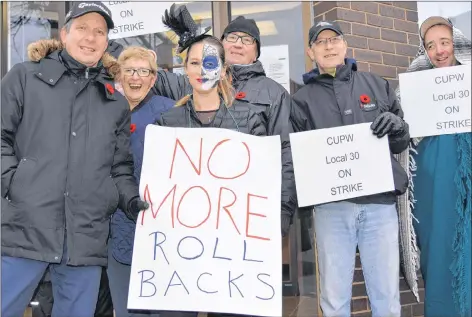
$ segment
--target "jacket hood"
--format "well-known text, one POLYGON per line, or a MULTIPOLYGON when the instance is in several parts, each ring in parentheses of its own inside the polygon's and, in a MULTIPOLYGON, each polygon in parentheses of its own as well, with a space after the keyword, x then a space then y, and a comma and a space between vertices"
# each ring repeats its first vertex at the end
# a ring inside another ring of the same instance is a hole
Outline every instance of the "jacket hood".
MULTIPOLYGON (((34 62, 38 62, 49 55, 53 52, 64 48, 61 42, 55 39, 49 39, 45 40, 39 40, 28 45, 27 51, 29 60, 34 62)), ((102 58, 103 65, 107 72, 111 77, 115 77, 119 71, 119 66, 116 59, 111 55, 107 52, 105 52, 102 58)))
MULTIPOLYGON (((307 73, 303 74, 303 81, 305 85, 309 83, 313 80, 318 76, 320 75, 319 69, 317 68, 314 69, 307 73)), ((357 64, 355 59, 350 58, 346 58, 344 61, 345 65, 351 65, 351 66, 353 70, 357 70, 357 64)))
POLYGON ((246 80, 254 77, 265 76, 267 76, 266 75, 261 62, 258 59, 255 63, 247 65, 233 65, 231 66, 231 70, 234 80, 237 81, 246 80))

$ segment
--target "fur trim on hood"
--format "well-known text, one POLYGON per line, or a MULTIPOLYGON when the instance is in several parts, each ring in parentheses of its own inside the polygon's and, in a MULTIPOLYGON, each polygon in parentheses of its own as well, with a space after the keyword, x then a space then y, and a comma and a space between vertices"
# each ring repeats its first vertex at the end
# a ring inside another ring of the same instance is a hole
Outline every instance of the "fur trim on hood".
MULTIPOLYGON (((45 40, 39 40, 28 45, 27 51, 29 60, 34 62, 38 62, 45 57, 57 50, 62 50, 63 46, 61 42, 55 39, 47 39, 45 40)), ((106 51, 102 58, 103 65, 111 77, 115 77, 119 70, 119 66, 116 59, 106 51)))

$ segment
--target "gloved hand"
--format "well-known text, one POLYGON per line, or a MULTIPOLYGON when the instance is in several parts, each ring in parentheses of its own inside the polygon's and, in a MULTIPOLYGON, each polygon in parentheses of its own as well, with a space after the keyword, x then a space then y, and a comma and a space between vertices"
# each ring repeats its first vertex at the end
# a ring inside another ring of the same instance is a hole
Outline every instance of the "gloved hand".
POLYGON ((132 199, 131 199, 128 205, 127 211, 125 213, 127 217, 135 222, 137 221, 137 218, 141 210, 145 210, 149 208, 149 204, 146 202, 141 200, 140 197, 136 197, 132 199))
POLYGON ((404 121, 401 118, 390 112, 384 112, 377 116, 370 128, 373 130, 373 134, 377 135, 378 138, 381 138, 386 135, 395 135, 400 133, 404 131, 405 125, 404 121))

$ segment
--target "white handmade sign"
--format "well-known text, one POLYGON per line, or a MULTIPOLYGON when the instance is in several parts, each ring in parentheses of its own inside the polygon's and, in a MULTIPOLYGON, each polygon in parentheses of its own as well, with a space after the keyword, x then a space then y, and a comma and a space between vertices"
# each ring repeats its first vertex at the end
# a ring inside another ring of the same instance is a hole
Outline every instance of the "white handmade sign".
POLYGON ((140 194, 150 205, 149 209, 140 213, 136 229, 129 290, 128 309, 233 313, 254 316, 282 316, 282 266, 280 219, 281 183, 281 148, 279 136, 258 137, 229 130, 210 128, 170 128, 150 125, 146 129, 143 164, 141 173, 140 194))
POLYGON ((409 124, 411 137, 421 137, 448 134, 471 132, 471 72, 470 65, 464 65, 460 66, 446 67, 422 71, 407 73, 403 73, 399 75, 401 105, 404 112, 404 119, 409 124))
POLYGON ((162 32, 166 31, 161 19, 166 9, 170 8, 173 2, 148 2, 126 1, 103 2, 111 11, 115 27, 109 34, 110 39, 124 38, 147 34, 162 32))
POLYGON ((308 206, 375 194, 394 190, 393 174, 387 137, 377 138, 372 132, 370 128, 371 123, 358 124, 326 129, 315 130, 290 134, 290 138, 296 183, 298 202, 300 207, 308 206))

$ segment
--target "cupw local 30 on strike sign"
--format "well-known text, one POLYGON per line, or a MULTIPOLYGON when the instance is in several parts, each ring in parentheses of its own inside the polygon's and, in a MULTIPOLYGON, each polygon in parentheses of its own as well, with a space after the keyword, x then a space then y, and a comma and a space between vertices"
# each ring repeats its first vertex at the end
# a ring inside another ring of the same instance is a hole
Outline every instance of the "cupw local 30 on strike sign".
POLYGON ((404 112, 404 119, 409 124, 411 137, 421 137, 448 134, 471 132, 471 65, 462 65, 460 66, 447 67, 409 73, 404 73, 399 75, 399 79, 401 99, 401 105, 404 112))
POLYGON ((390 153, 387 136, 380 139, 375 136, 370 128, 371 123, 364 123, 333 128, 315 130, 290 134, 291 145, 295 176, 298 201, 300 207, 320 204, 380 193, 392 191, 394 186, 390 153))
POLYGON ((140 214, 137 224, 131 270, 128 309, 211 312, 231 313, 253 316, 282 316, 282 264, 280 222, 281 180, 281 145, 279 136, 259 137, 228 130, 209 128, 197 129, 161 127, 150 125, 146 128, 144 155, 140 187, 141 196, 150 203, 150 208, 140 214))

